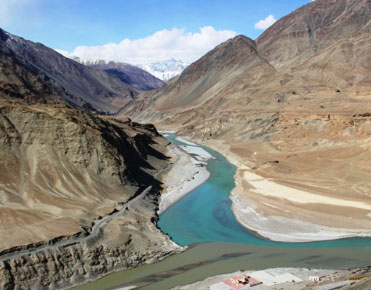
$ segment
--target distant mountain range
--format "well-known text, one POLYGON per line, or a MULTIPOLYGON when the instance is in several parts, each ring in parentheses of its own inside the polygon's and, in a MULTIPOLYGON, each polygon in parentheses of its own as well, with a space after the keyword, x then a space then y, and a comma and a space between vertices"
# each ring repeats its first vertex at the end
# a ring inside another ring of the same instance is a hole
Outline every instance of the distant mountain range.
POLYGON ((149 73, 135 66, 121 63, 98 61, 88 61, 77 58, 73 60, 65 57, 56 51, 41 44, 32 42, 11 34, 0 29, 1 42, 0 49, 0 62, 5 68, 0 80, 0 94, 18 96, 33 102, 38 101, 51 102, 54 96, 74 106, 81 107, 94 111, 114 113, 141 92, 161 88, 165 83, 149 73), (21 70, 23 74, 19 75, 21 70))
POLYGON ((80 63, 93 68, 105 71, 118 77, 124 82, 131 85, 140 91, 144 91, 157 89, 163 86, 166 83, 160 79, 144 69, 127 63, 115 62, 114 61, 96 60, 82 59, 78 57, 73 57, 72 59, 80 63))
POLYGON ((148 64, 140 65, 135 65, 138 67, 144 70, 145 70, 158 78, 164 81, 167 81, 179 75, 186 69, 189 64, 184 62, 180 60, 172 59, 148 64))
MULTIPOLYGON (((149 73, 153 76, 165 82, 166 82, 181 74, 190 64, 173 58, 167 60, 161 61, 145 64, 130 64, 111 60, 93 59, 87 59, 81 58, 63 50, 56 49, 57 52, 61 54, 82 64, 104 70, 120 67, 121 73, 129 70, 131 74, 132 73, 138 74, 139 73, 134 71, 133 67, 137 67, 149 73)), ((150 87, 157 88, 161 87, 163 84, 157 87, 160 83, 156 81, 150 85, 150 87)))
MULTIPOLYGON (((133 65, 126 63, 111 61, 95 59, 84 59, 66 54, 64 54, 65 56, 70 58, 82 64, 107 71, 112 69, 116 70, 118 69, 122 72, 128 72, 128 70, 130 75, 136 75, 140 74, 144 76, 144 74, 138 71, 134 71, 134 67, 136 67, 147 72, 156 78, 156 80, 152 80, 149 82, 153 82, 148 88, 143 90, 156 89, 160 87, 165 83, 159 82, 158 79, 166 82, 179 75, 187 68, 189 64, 184 62, 180 60, 172 59, 152 63, 148 64, 135 64, 133 65)), ((148 82, 151 78, 148 76, 146 76, 148 82)), ((60 52, 63 54, 63 51, 58 51, 60 52)))

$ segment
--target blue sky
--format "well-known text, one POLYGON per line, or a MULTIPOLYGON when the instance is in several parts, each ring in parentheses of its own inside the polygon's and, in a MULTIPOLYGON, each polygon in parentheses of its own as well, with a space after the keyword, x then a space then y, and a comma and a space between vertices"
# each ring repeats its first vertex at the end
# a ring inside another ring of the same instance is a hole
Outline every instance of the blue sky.
MULTIPOLYGON (((269 16, 278 19, 299 7, 309 2, 309 0, 289 0, 285 1, 263 0, 258 1, 248 0, 174 0, 170 1, 148 0, 8 0, 0 0, 0 27, 12 33, 34 41, 38 41, 50 47, 75 53, 75 47, 85 46, 84 54, 91 57, 95 54, 88 51, 87 47, 93 46, 98 47, 110 43, 117 44, 126 39, 132 41, 140 39, 145 39, 160 31, 180 31, 180 33, 172 33, 174 38, 197 33, 201 34, 200 38, 204 39, 210 37, 210 46, 214 46, 224 40, 220 31, 224 31, 224 39, 237 34, 243 34, 252 38, 258 37, 263 30, 254 28, 255 23, 269 16), (204 33, 199 29, 203 27, 212 27, 214 31, 208 30, 204 33)), ((97 54, 97 57, 112 57, 117 55, 111 50, 110 54, 97 54)), ((163 52, 160 58, 164 58, 169 53, 163 52)), ((168 37, 165 32, 158 37, 168 37)), ((140 49, 136 44, 131 50, 140 49)), ((193 60, 195 54, 185 61, 193 60)), ((188 37, 183 37, 183 41, 189 41, 188 37)), ((149 46, 148 41, 140 44, 149 46)), ((207 46, 204 42, 203 51, 207 46)), ((199 53, 204 53, 201 48, 199 53)), ((178 49, 175 45, 172 49, 178 49)), ((95 48, 95 53, 99 52, 95 48)))

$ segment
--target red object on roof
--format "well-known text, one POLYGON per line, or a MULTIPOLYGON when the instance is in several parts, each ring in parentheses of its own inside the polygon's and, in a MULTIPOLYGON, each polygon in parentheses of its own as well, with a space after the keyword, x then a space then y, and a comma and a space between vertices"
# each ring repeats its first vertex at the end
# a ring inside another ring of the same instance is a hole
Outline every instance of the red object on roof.
POLYGON ((250 286, 252 286, 260 283, 259 281, 245 274, 241 275, 236 275, 226 280, 223 281, 221 281, 232 289, 241 289, 249 285, 250 286))

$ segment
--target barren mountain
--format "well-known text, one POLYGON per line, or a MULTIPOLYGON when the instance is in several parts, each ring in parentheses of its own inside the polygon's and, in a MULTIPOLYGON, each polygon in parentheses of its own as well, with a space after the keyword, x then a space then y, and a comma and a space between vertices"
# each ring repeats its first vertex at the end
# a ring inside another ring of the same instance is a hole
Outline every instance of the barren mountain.
MULTIPOLYGON (((133 86, 124 82, 114 75, 103 71, 90 68, 64 57, 55 51, 39 43, 32 42, 6 32, 0 29, 0 52, 3 63, 1 63, 2 70, 0 87, 8 93, 24 95, 26 89, 27 91, 26 95, 30 96, 29 88, 35 87, 29 83, 31 76, 24 77, 24 73, 18 73, 19 70, 23 70, 33 74, 40 84, 38 87, 32 88, 43 91, 47 90, 59 95, 72 105, 98 111, 111 112, 115 112, 121 107, 138 94, 138 90, 133 86)), ((45 96, 45 91, 41 93, 45 96)))
POLYGON ((240 35, 218 46, 189 67, 177 78, 171 81, 157 92, 143 94, 122 109, 118 115, 132 117, 136 120, 155 122, 164 128, 177 129, 179 133, 206 141, 211 146, 223 151, 240 168, 236 180, 238 185, 233 194, 243 200, 246 208, 253 208, 259 215, 283 217, 309 222, 322 227, 366 231, 371 227, 371 218, 367 209, 371 204, 370 161, 371 89, 371 0, 318 0, 308 4, 276 22, 255 41, 240 35), (251 172, 276 183, 297 189, 295 197, 276 194, 278 189, 274 185, 261 190, 248 181, 251 172), (336 199, 348 201, 349 205, 336 203, 336 199), (326 203, 322 196, 336 198, 326 203), (349 201, 357 201, 365 204, 356 206, 349 201))

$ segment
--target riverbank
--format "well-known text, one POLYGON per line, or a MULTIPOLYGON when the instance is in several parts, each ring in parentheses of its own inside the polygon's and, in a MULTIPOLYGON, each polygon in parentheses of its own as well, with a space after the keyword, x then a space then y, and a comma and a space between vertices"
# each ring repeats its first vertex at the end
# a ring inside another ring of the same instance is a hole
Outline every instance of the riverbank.
POLYGON ((210 173, 206 168, 207 162, 212 156, 207 152, 193 143, 181 137, 177 137, 177 140, 188 145, 181 145, 178 147, 174 145, 171 145, 171 149, 168 151, 168 155, 171 159, 172 166, 169 171, 162 175, 161 180, 164 184, 164 189, 161 195, 161 199, 158 212, 159 215, 187 194, 205 182, 210 177, 210 173))
POLYGON ((238 168, 235 178, 236 187, 231 191, 232 210, 239 223, 260 237, 274 241, 291 242, 306 242, 330 240, 352 237, 370 237, 371 233, 367 227, 371 221, 358 219, 358 213, 368 214, 371 208, 370 204, 361 201, 336 198, 307 191, 290 185, 289 181, 284 184, 278 181, 253 173, 257 163, 253 157, 257 154, 252 150, 247 155, 242 154, 240 148, 235 148, 219 140, 212 140, 202 143, 222 153, 228 160, 238 168), (339 224, 338 213, 332 213, 335 209, 352 214, 346 221, 339 224))

